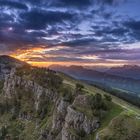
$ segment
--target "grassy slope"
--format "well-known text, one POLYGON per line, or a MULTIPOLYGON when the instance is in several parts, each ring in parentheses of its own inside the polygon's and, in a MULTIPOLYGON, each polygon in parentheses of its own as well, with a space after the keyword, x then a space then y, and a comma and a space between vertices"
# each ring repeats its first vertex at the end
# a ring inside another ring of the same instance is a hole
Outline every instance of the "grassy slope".
POLYGON ((100 139, 103 140, 105 139, 110 140, 124 140, 128 139, 133 140, 139 140, 140 136, 140 132, 139 134, 140 128, 140 119, 138 119, 135 115, 128 112, 124 112, 122 113, 111 121, 108 127, 107 127, 101 131, 99 133, 100 139))
POLYGON ((89 93, 90 94, 101 93, 103 96, 103 94, 107 94, 111 96, 113 100, 114 103, 120 106, 126 110, 127 110, 134 113, 138 115, 140 115, 140 109, 137 107, 119 98, 115 96, 111 95, 108 93, 100 89, 85 83, 81 81, 76 80, 71 77, 61 73, 61 76, 65 79, 64 82, 64 83, 72 86, 73 87, 76 85, 74 84, 78 82, 84 85, 85 89, 85 91, 89 93))
MULTIPOLYGON (((140 115, 140 109, 137 107, 119 98, 112 95, 111 94, 112 98, 112 102, 113 101, 112 105, 112 109, 110 111, 104 119, 102 123, 101 124, 100 128, 94 133, 86 138, 88 140, 94 140, 97 133, 101 133, 99 132, 101 131, 108 127, 111 121, 115 118, 119 116, 121 116, 119 115, 123 113, 121 112, 126 112, 132 114, 134 114, 138 116, 140 115)), ((64 82, 66 84, 72 86, 70 87, 74 87, 77 82, 78 82, 84 85, 85 89, 85 90, 88 94, 92 94, 99 93, 103 95, 103 94, 107 94, 111 95, 109 93, 105 92, 104 91, 93 86, 87 84, 81 81, 78 81, 69 76, 68 76, 64 74, 60 73, 61 76, 65 79, 64 82)))
POLYGON ((108 125, 112 119, 120 114, 123 110, 120 106, 113 103, 112 104, 112 108, 109 112, 105 117, 101 123, 101 125, 99 129, 94 133, 90 135, 85 139, 90 140, 95 140, 96 136, 97 132, 98 133, 105 128, 107 127, 105 126, 109 126, 108 125))

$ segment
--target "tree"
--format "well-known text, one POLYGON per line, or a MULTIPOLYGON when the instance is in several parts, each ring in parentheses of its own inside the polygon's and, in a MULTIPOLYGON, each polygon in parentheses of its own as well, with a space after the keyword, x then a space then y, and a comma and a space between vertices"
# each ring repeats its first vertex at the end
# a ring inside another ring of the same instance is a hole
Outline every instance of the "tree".
POLYGON ((85 87, 81 84, 77 83, 76 86, 76 92, 82 92, 84 88, 85 87))
POLYGON ((107 110, 107 106, 104 100, 103 99, 101 94, 97 93, 97 95, 96 93, 94 97, 92 94, 91 99, 91 104, 92 108, 96 110, 101 110, 99 109, 103 110, 107 110))
POLYGON ((73 98, 71 88, 65 87, 64 87, 61 92, 62 92, 62 97, 63 97, 65 101, 70 102, 72 102, 73 98))
POLYGON ((111 102, 112 101, 112 97, 109 95, 104 94, 104 96, 106 100, 111 102))
POLYGON ((93 102, 94 106, 96 109, 100 109, 102 106, 102 98, 101 94, 97 93, 94 97, 93 101, 94 100, 93 102))

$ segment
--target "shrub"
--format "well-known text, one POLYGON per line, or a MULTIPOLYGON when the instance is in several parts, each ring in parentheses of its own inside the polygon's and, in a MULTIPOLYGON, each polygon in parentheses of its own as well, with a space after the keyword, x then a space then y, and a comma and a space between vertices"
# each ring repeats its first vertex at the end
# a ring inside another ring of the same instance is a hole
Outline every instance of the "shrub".
POLYGON ((78 131, 78 135, 81 137, 85 137, 86 136, 86 132, 82 129, 78 131))
POLYGON ((102 97, 98 92, 96 95, 92 97, 92 108, 97 109, 101 109, 102 107, 103 102, 102 97))
POLYGON ((112 101, 112 97, 108 95, 105 94, 104 96, 107 101, 112 101))
POLYGON ((4 81, 0 81, 0 93, 1 95, 2 91, 4 85, 4 81))
POLYGON ((70 88, 66 87, 65 86, 62 90, 62 97, 63 97, 65 101, 72 102, 73 98, 72 92, 70 88))
POLYGON ((76 85, 75 92, 76 90, 76 94, 81 94, 83 92, 84 86, 81 84, 77 83, 76 85))
POLYGON ((109 110, 109 108, 110 102, 107 101, 102 98, 101 94, 97 93, 96 95, 92 95, 91 98, 91 107, 93 111, 93 114, 97 116, 102 117, 104 116, 104 112, 108 110, 109 110))

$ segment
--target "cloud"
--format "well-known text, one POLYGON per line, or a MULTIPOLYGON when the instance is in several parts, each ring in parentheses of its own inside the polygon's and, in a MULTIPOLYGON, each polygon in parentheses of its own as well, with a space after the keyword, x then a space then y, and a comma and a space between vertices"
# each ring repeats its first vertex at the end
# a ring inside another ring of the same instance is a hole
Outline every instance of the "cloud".
POLYGON ((88 45, 92 42, 97 42, 97 40, 93 38, 84 38, 82 39, 83 38, 79 39, 75 40, 75 39, 70 41, 64 42, 60 45, 75 47, 74 46, 76 47, 77 46, 83 46, 88 45))
POLYGON ((63 6, 67 6, 80 7, 86 7, 91 5, 92 4, 92 0, 55 0, 55 2, 53 2, 53 5, 60 6, 65 7, 63 6))
POLYGON ((136 39, 134 40, 137 41, 135 40, 140 41, 140 20, 135 21, 137 20, 131 20, 133 19, 126 21, 123 23, 125 27, 127 27, 131 32, 130 36, 131 34, 131 38, 132 38, 136 39))
POLYGON ((5 0, 0 0, 0 7, 9 7, 10 8, 24 10, 28 10, 28 7, 24 4, 20 2, 13 1, 5 0))
POLYGON ((47 25, 59 23, 63 23, 65 21, 73 21, 71 20, 75 17, 74 16, 73 14, 68 12, 66 13, 67 12, 55 11, 50 11, 42 10, 35 9, 31 10, 31 11, 20 14, 20 16, 22 24, 24 24, 26 29, 44 29, 48 26, 47 25))
MULTIPOLYGON (((138 55, 135 57, 133 52, 133 56, 131 56, 130 52, 126 51, 126 48, 131 48, 130 46, 135 42, 140 42, 140 20, 134 17, 130 18, 128 14, 127 17, 121 10, 120 6, 124 5, 124 11, 126 7, 125 6, 125 0, 25 0, 24 2, 17 0, 0 0, 0 44, 3 44, 1 48, 6 48, 7 50, 10 48, 14 51, 17 49, 25 49, 32 48, 38 46, 42 46, 46 47, 55 48, 49 52, 50 55, 55 55, 55 58, 50 56, 47 60, 60 61, 90 61, 81 59, 82 56, 89 55, 98 55, 100 59, 111 59, 116 60, 120 58, 125 60, 129 58, 133 60, 139 58, 138 55), (59 49, 54 50, 59 46, 63 47, 59 49), (125 50, 123 49, 125 44, 125 50)), ((129 6, 130 11, 136 10, 129 6)), ((48 51, 43 53, 48 56, 48 51)))
POLYGON ((101 57, 99 58, 105 59, 120 60, 127 60, 131 61, 136 60, 140 60, 140 55, 139 57, 140 49, 132 50, 134 49, 129 50, 123 49, 125 50, 121 50, 118 54, 118 52, 114 50, 115 51, 110 53, 108 52, 98 55, 101 57))
POLYGON ((124 25, 129 28, 133 30, 139 30, 140 32, 140 21, 131 20, 129 21, 124 22, 124 25))

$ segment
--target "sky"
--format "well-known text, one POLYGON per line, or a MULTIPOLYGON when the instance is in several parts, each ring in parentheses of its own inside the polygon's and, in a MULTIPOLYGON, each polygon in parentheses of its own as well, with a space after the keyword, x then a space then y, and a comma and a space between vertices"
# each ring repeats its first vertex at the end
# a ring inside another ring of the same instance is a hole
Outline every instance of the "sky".
POLYGON ((9 55, 37 66, 46 66, 54 64, 67 65, 98 66, 105 66, 110 67, 124 65, 140 65, 140 0, 0 0, 0 55, 9 55))

